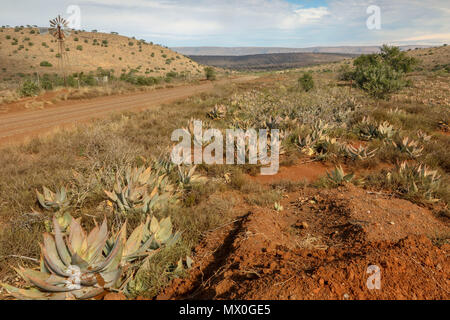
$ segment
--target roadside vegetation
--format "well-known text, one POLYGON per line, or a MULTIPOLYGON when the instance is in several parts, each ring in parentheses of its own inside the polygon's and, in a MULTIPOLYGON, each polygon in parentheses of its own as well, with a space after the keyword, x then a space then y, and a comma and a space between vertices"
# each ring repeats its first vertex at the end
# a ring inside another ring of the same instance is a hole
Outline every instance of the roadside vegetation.
MULTIPOLYGON (((37 138, 18 146, 3 147, 0 157, 0 195, 0 277, 10 293, 31 295, 8 286, 26 287, 26 282, 17 279, 12 266, 20 265, 35 269, 22 272, 23 278, 38 287, 33 279, 39 276, 48 282, 48 275, 59 273, 51 268, 41 268, 42 273, 36 274, 40 253, 39 243, 44 239, 50 248, 54 242, 63 247, 73 248, 73 238, 84 241, 82 229, 95 232, 87 250, 105 248, 98 261, 81 248, 80 255, 89 266, 112 258, 117 264, 104 263, 97 273, 106 280, 106 287, 94 281, 81 292, 67 293, 69 297, 82 298, 105 290, 124 293, 129 299, 139 296, 154 297, 174 278, 183 276, 192 263, 191 252, 205 234, 233 221, 236 207, 255 206, 283 212, 280 202, 286 190, 306 188, 336 188, 350 183, 373 192, 387 193, 429 208, 438 217, 449 216, 450 183, 449 91, 442 90, 449 82, 449 74, 430 75, 431 67, 394 48, 383 47, 382 54, 358 57, 352 67, 346 63, 319 66, 264 75, 255 82, 217 86, 213 93, 200 95, 150 111, 125 114, 60 131, 48 137, 37 138), (278 129, 282 140, 281 165, 289 167, 298 163, 324 162, 335 168, 316 181, 263 186, 249 180, 259 172, 259 166, 228 166, 208 165, 175 167, 168 160, 171 144, 170 137, 173 129, 184 128, 191 132, 193 119, 204 120, 204 128, 278 129), (58 234, 65 232, 71 235, 64 244, 58 234), (121 242, 127 249, 118 253, 121 242), (100 229, 109 236, 100 236, 100 229)), ((65 266, 76 263, 66 256, 65 266)), ((42 289, 32 292, 42 297, 42 289)))

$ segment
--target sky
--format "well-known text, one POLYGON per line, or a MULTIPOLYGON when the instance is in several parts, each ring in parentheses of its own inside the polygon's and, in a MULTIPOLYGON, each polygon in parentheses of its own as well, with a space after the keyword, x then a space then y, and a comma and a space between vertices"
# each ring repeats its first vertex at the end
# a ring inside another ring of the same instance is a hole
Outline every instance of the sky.
POLYGON ((418 44, 439 44, 450 43, 450 0, 274 0, 68 0, 1 0, 0 25, 29 25, 48 26, 48 20, 60 14, 72 20, 75 24, 80 23, 80 28, 87 31, 118 32, 123 35, 131 36, 171 47, 181 46, 264 47, 283 47, 298 48, 318 46, 365 45, 379 45, 385 43, 395 45, 418 44), (68 10, 74 6, 80 10, 68 10), (379 8, 379 13, 373 8, 379 8))

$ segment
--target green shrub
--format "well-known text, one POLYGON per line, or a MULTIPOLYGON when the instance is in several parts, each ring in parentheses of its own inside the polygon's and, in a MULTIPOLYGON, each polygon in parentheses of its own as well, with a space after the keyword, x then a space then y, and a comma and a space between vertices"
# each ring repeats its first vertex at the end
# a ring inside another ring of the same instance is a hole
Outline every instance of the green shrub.
POLYGON ((82 51, 83 50, 83 46, 82 45, 78 45, 76 48, 76 50, 82 51))
POLYGON ((347 81, 354 80, 354 77, 355 75, 350 66, 346 64, 345 64, 341 66, 338 71, 338 80, 343 81, 347 81))
POLYGON ((373 97, 382 99, 406 86, 406 82, 404 79, 404 73, 396 70, 381 59, 380 56, 376 55, 365 60, 361 64, 356 63, 355 79, 358 86, 369 93, 373 97))
POLYGON ((42 61, 40 64, 41 67, 52 67, 52 64, 50 62, 46 61, 42 61))
POLYGON ((383 45, 380 54, 363 55, 354 60, 354 64, 355 68, 354 77, 358 86, 369 93, 371 96, 382 99, 387 97, 391 94, 400 90, 409 84, 404 78, 405 74, 411 71, 418 61, 414 58, 407 56, 405 52, 401 52, 399 48, 383 45))
POLYGON ((41 89, 40 88, 35 82, 30 80, 26 80, 21 86, 19 89, 19 92, 21 96, 28 97, 38 95, 41 89))
POLYGON ((395 71, 407 73, 412 71, 414 66, 419 62, 415 58, 409 57, 406 53, 401 51, 398 47, 393 46, 391 47, 387 45, 383 45, 381 49, 380 55, 384 62, 393 68, 395 71))
POLYGON ((47 90, 52 90, 53 88, 53 83, 49 75, 45 74, 46 75, 43 75, 40 81, 41 87, 42 89, 47 90))
POLYGON ((216 73, 214 68, 210 67, 207 67, 203 70, 205 71, 206 79, 209 80, 216 80, 216 73))
POLYGON ((314 81, 311 73, 309 72, 305 73, 298 79, 299 86, 300 85, 304 91, 308 92, 314 88, 314 81))

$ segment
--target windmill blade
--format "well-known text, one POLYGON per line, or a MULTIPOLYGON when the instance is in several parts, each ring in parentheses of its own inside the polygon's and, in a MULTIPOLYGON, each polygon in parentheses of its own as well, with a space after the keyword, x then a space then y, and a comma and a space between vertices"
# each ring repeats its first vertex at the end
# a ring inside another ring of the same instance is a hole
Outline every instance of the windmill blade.
POLYGON ((64 29, 63 32, 66 37, 70 36, 71 33, 70 29, 64 29))

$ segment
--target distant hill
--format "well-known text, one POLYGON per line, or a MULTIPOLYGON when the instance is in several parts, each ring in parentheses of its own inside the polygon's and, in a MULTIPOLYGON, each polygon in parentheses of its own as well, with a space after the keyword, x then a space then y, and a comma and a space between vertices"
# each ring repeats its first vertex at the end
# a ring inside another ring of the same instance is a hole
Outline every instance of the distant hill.
MULTIPOLYGON (((188 58, 165 47, 115 34, 77 31, 67 38, 66 45, 70 63, 69 72, 85 72, 95 71, 100 67, 107 70, 113 69, 116 76, 133 69, 142 75, 158 77, 163 76, 170 72, 188 72, 194 75, 203 73, 203 68, 188 58)), ((58 42, 49 35, 43 35, 39 33, 37 28, 0 28, 0 79, 21 77, 25 74, 42 73, 55 73, 59 72, 57 55, 58 51, 58 42), (41 62, 49 62, 48 66, 41 66, 41 62)))
POLYGON ((343 60, 347 58, 354 57, 354 55, 344 54, 318 53, 281 53, 277 54, 264 54, 240 56, 189 56, 195 61, 201 64, 223 68, 238 70, 277 70, 302 67, 325 63, 335 62, 343 60))
MULTIPOLYGON (((299 48, 266 47, 177 47, 171 48, 175 51, 190 56, 202 55, 213 56, 237 56, 263 54, 286 53, 330 53, 353 54, 366 54, 379 52, 380 48, 379 46, 340 46, 338 47, 321 47, 299 48)), ((401 46, 401 50, 406 50, 418 48, 427 48, 431 46, 417 45, 412 45, 408 46, 401 46)))

